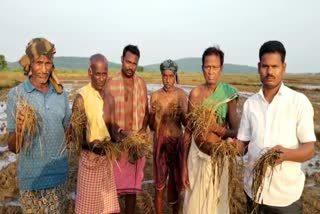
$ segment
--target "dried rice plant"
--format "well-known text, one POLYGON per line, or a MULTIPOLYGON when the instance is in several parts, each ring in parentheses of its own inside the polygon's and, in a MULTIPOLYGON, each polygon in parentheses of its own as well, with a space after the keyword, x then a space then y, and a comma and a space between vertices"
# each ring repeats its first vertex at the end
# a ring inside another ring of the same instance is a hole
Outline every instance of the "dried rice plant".
POLYGON ((233 204, 237 202, 234 199, 234 198, 238 183, 236 179, 234 179, 237 175, 238 168, 237 165, 237 148, 235 143, 231 141, 225 141, 223 140, 219 142, 212 144, 211 153, 211 160, 213 176, 213 184, 218 183, 219 185, 222 178, 223 170, 227 170, 228 182, 228 202, 230 209, 230 213, 238 213, 234 210, 231 209, 237 206, 233 204))
POLYGON ((9 199, 16 198, 19 194, 17 176, 17 163, 19 162, 15 162, 11 163, 7 166, 1 170, 0 177, 0 202, 4 202, 4 201, 9 199))
POLYGON ((73 110, 70 118, 69 125, 65 133, 65 136, 66 148, 63 149, 62 152, 67 148, 71 154, 79 154, 81 147, 81 143, 83 142, 85 135, 85 130, 87 122, 87 120, 85 112, 76 107, 73 110))
POLYGON ((187 126, 192 130, 194 138, 198 138, 200 135, 204 140, 207 135, 211 127, 215 124, 216 124, 217 120, 216 112, 219 106, 230 101, 232 99, 227 99, 219 103, 211 101, 207 102, 204 104, 192 104, 191 102, 192 107, 192 111, 190 111, 187 115, 187 122, 188 120, 187 126))
POLYGON ((179 103, 175 103, 173 102, 169 104, 169 106, 170 118, 175 121, 176 120, 178 119, 182 111, 180 106, 179 103))
POLYGON ((7 131, 5 134, 0 135, 0 145, 5 144, 7 144, 8 140, 9 134, 7 131))
POLYGON ((136 161, 140 159, 144 156, 148 156, 151 152, 152 150, 151 145, 149 141, 149 137, 148 134, 144 134, 134 133, 129 136, 123 139, 121 143, 119 144, 121 152, 122 151, 128 151, 129 158, 129 162, 131 163, 135 163, 136 161))
MULTIPOLYGON (((32 142, 35 137, 39 132, 38 123, 38 118, 35 110, 23 97, 19 96, 18 95, 17 102, 17 111, 15 116, 16 122, 16 148, 18 152, 21 151, 22 147, 27 151, 31 149, 32 145, 32 142), (21 124, 18 122, 21 115, 23 115, 24 119, 21 124)), ((40 150, 41 148, 41 141, 39 141, 40 145, 40 150)))
POLYGON ((217 109, 216 105, 212 103, 212 104, 205 106, 200 104, 194 105, 193 104, 192 110, 187 115, 187 127, 192 130, 194 138, 196 139, 200 136, 204 139, 207 135, 212 124, 216 123, 216 109, 217 109))
POLYGON ((108 161, 112 162, 117 160, 121 155, 121 153, 120 146, 117 144, 111 142, 110 139, 105 139, 107 140, 104 140, 101 146, 102 146, 105 153, 105 155, 108 161))
POLYGON ((149 192, 145 191, 140 192, 142 193, 137 194, 137 210, 141 211, 139 213, 149 214, 153 214, 156 213, 155 210, 153 197, 151 196, 149 192))
MULTIPOLYGON (((254 202, 259 200, 261 196, 263 186, 266 176, 270 177, 270 181, 271 183, 274 167, 276 166, 276 162, 280 157, 281 152, 271 149, 270 149, 261 156, 259 160, 255 163, 253 170, 252 190, 252 194, 253 200, 254 202), (270 174, 266 175, 268 168, 270 168, 270 174)), ((255 209, 251 212, 254 213, 254 211, 257 207, 258 204, 255 204, 254 208, 255 209)))
POLYGON ((187 115, 187 127, 192 130, 194 138, 197 139, 200 135, 204 140, 207 135, 210 129, 211 126, 215 124, 217 119, 216 112, 219 107, 224 104, 227 103, 237 97, 236 96, 236 95, 219 102, 215 102, 211 100, 200 104, 192 104, 191 102, 192 109, 187 115))

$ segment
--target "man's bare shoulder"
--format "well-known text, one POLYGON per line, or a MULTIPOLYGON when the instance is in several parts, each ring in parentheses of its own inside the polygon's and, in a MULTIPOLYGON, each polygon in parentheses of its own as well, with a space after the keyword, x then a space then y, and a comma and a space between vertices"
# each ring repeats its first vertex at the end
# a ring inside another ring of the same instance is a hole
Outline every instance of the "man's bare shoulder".
POLYGON ((159 89, 151 93, 151 96, 156 97, 157 97, 162 94, 161 91, 162 93, 162 89, 159 89))
POLYGON ((176 86, 177 92, 181 97, 181 95, 186 96, 187 95, 186 91, 181 88, 177 87, 176 86))
POLYGON ((105 90, 103 97, 104 102, 113 103, 114 101, 114 96, 110 93, 112 92, 106 91, 105 90))
POLYGON ((145 80, 141 77, 137 75, 135 75, 138 81, 140 81, 145 84, 146 84, 145 80))
POLYGON ((204 87, 203 83, 202 85, 200 85, 192 89, 190 93, 189 97, 199 97, 200 96, 202 91, 203 91, 204 87))

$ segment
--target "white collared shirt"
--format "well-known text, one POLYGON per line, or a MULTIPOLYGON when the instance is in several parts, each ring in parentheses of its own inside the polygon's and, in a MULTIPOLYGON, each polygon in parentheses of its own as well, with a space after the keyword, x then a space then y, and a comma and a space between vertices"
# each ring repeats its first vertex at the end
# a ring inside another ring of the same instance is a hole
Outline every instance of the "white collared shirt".
MULTIPOLYGON (((248 161, 246 164, 244 175, 244 191, 252 198, 251 190, 252 182, 252 171, 254 164, 263 153, 267 149, 277 145, 282 145, 283 147, 293 149, 298 148, 299 143, 312 142, 316 141, 313 118, 314 113, 312 105, 306 96, 289 88, 282 84, 278 92, 270 104, 265 100, 262 89, 254 95, 248 98, 244 104, 240 126, 237 138, 242 141, 250 141, 248 148, 248 161)), ((300 198, 304 187, 305 176, 301 168, 301 163, 290 161, 284 161, 283 163, 275 167, 273 173, 271 181, 270 176, 266 176, 265 182, 259 202, 267 205, 284 207, 291 204, 300 198)))

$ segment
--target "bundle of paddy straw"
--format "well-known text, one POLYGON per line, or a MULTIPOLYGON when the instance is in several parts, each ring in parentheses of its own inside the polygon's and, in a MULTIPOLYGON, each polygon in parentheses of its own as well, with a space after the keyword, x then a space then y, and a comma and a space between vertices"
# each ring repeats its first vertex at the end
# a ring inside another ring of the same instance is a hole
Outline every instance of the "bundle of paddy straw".
MULTIPOLYGON (((38 133, 39 132, 38 125, 38 118, 34 108, 22 97, 18 95, 17 102, 17 111, 15 116, 16 122, 16 149, 18 152, 21 151, 22 147, 27 151, 32 148, 32 141, 38 133), (20 117, 23 116, 23 121, 21 122, 19 117, 20 117)), ((41 146, 41 141, 40 143, 40 148, 41 146)))
POLYGON ((220 184, 220 180, 225 178, 222 178, 223 172, 223 170, 227 170, 228 182, 228 203, 230 208, 230 212, 233 213, 237 213, 232 210, 231 209, 236 206, 232 206, 232 203, 236 202, 233 198, 237 187, 237 180, 235 179, 237 171, 238 171, 237 166, 237 150, 235 142, 222 140, 216 143, 211 144, 211 160, 213 176, 213 183, 215 184, 216 183, 220 184))
POLYGON ((181 113, 181 109, 179 105, 179 103, 171 103, 169 106, 170 117, 174 120, 178 119, 178 117, 179 117, 181 113))
POLYGON ((150 194, 150 193, 145 190, 141 192, 137 195, 137 196, 136 204, 137 210, 141 211, 137 213, 149 214, 153 214, 156 213, 155 210, 153 197, 150 194))
MULTIPOLYGON (((259 160, 255 163, 253 170, 252 191, 252 193, 253 201, 256 202, 260 200, 262 190, 266 176, 270 176, 270 183, 272 178, 274 167, 276 166, 276 162, 280 157, 281 152, 278 151, 273 149, 270 149, 261 156, 259 160), (270 174, 266 175, 268 168, 270 169, 270 174)), ((255 208, 256 208, 258 204, 256 204, 255 208)))
POLYGON ((107 139, 103 141, 101 145, 105 153, 106 159, 112 162, 116 160, 120 157, 121 153, 121 151, 118 144, 115 144, 110 141, 110 139, 107 139))
POLYGON ((123 139, 119 146, 121 151, 127 151, 129 156, 129 162, 131 163, 135 163, 136 161, 144 156, 148 156, 151 152, 152 148, 151 149, 151 145, 149 142, 149 138, 147 134, 144 134, 134 133, 129 136, 123 139))
POLYGON ((190 111, 187 115, 187 127, 192 130, 194 138, 196 139, 200 136, 204 139, 207 135, 212 125, 216 123, 216 111, 218 107, 218 105, 217 104, 212 102, 213 103, 211 103, 207 105, 198 104, 196 105, 192 105, 192 111, 190 111))
POLYGON ((80 152, 81 144, 85 139, 84 140, 85 135, 85 131, 87 120, 85 112, 76 107, 77 108, 74 108, 70 118, 69 125, 65 133, 65 139, 67 147, 71 153, 73 153, 77 154, 80 152))

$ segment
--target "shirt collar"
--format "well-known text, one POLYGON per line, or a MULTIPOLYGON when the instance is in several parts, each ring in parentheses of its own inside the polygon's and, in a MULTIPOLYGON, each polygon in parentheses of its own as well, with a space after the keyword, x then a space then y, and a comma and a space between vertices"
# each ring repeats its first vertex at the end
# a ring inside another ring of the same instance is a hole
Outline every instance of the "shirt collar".
MULTIPOLYGON (((284 82, 282 82, 280 87, 276 95, 276 96, 279 95, 281 96, 286 94, 288 91, 288 87, 287 87, 282 83, 284 82)), ((264 98, 263 89, 263 87, 261 87, 258 93, 261 98, 264 98)))
MULTIPOLYGON (((25 90, 29 93, 34 92, 32 91, 37 90, 32 84, 30 80, 30 77, 28 77, 24 84, 25 90)), ((53 86, 49 80, 49 85, 48 94, 50 94, 54 92, 55 91, 53 86)))

